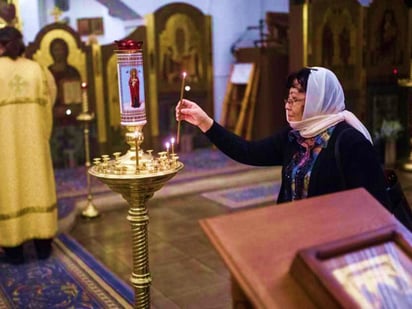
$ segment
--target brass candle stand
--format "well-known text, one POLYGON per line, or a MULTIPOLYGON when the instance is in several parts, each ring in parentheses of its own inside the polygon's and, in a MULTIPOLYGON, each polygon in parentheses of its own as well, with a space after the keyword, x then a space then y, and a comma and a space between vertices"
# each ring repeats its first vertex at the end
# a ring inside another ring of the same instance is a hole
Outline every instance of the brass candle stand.
POLYGON ((85 207, 81 214, 83 217, 90 218, 94 218, 100 215, 92 201, 93 197, 92 196, 91 183, 90 174, 86 171, 91 167, 90 156, 90 142, 89 138, 90 130, 90 124, 94 119, 94 114, 86 111, 84 111, 78 115, 76 119, 83 124, 84 141, 85 155, 86 179, 87 177, 87 202, 85 207))
POLYGON ((94 165, 89 169, 89 173, 108 185, 111 190, 122 195, 127 202, 129 207, 127 219, 131 225, 132 239, 133 271, 130 279, 135 291, 135 308, 150 308, 150 286, 152 281, 149 269, 148 246, 148 239, 147 226, 149 222, 149 216, 146 203, 154 194, 158 190, 179 171, 183 168, 183 164, 178 161, 178 156, 174 152, 170 153, 166 151, 159 152, 157 158, 153 155, 152 150, 144 151, 139 148, 144 139, 142 131, 142 126, 126 126, 126 141, 130 147, 127 153, 122 156, 118 152, 113 154, 113 159, 106 155, 94 159, 94 165))

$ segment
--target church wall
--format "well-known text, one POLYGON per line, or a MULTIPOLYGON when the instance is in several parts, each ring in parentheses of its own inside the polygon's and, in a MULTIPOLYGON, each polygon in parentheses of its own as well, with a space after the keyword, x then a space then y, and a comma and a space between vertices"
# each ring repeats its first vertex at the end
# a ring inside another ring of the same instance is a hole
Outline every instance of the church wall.
POLYGON ((20 12, 21 16, 20 16, 24 38, 26 44, 34 40, 35 37, 40 28, 40 18, 39 13, 40 9, 40 1, 24 0, 20 0, 19 4, 20 6, 20 12))
MULTIPOLYGON (((178 1, 156 0, 147 1, 123 0, 123 2, 137 13, 143 17, 152 13, 160 7, 170 3, 179 2, 190 4, 200 9, 203 13, 211 16, 212 22, 213 69, 214 79, 214 104, 215 118, 219 119, 231 65, 235 60, 230 51, 231 46, 244 32, 248 26, 257 26, 260 19, 264 19, 266 11, 279 12, 288 12, 289 0, 263 0, 255 1, 252 6, 249 0, 224 1, 218 0, 196 0, 178 1)), ((69 0, 70 4, 69 11, 63 13, 62 18, 67 17, 72 28, 77 30, 77 19, 87 17, 103 17, 104 21, 105 35, 98 36, 99 44, 107 44, 117 39, 127 36, 130 29, 130 22, 125 22, 108 14, 108 9, 94 0, 69 0)), ((33 41, 39 29, 48 24, 53 22, 53 17, 50 13, 54 5, 54 0, 20 0, 21 15, 23 22, 23 32, 27 43, 33 41)), ((142 24, 145 20, 136 20, 136 25, 142 24)), ((258 37, 258 31, 255 32, 256 40, 258 37)), ((82 38, 86 43, 87 37, 82 38)))

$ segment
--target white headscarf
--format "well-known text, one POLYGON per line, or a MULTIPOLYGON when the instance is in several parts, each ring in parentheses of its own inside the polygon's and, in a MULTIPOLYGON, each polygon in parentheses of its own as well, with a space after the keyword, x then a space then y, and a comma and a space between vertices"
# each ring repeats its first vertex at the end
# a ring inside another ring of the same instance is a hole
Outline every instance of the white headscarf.
POLYGON ((345 99, 343 90, 341 85, 335 74, 331 71, 322 67, 311 67, 311 71, 308 80, 305 103, 302 120, 300 121, 288 121, 290 125, 293 129, 298 130, 301 136, 307 138, 316 136, 328 128, 337 124, 342 121, 346 121, 352 126, 359 131, 372 143, 371 136, 366 128, 354 114, 345 109, 345 99))

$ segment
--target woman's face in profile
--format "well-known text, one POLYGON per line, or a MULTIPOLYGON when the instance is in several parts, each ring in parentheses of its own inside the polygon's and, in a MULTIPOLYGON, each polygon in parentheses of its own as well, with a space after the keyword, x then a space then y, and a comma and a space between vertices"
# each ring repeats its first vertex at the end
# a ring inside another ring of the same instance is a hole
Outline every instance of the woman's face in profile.
POLYGON ((300 84, 295 80, 292 87, 289 90, 288 96, 285 100, 285 107, 287 119, 289 121, 301 121, 303 116, 306 94, 304 90, 300 84))

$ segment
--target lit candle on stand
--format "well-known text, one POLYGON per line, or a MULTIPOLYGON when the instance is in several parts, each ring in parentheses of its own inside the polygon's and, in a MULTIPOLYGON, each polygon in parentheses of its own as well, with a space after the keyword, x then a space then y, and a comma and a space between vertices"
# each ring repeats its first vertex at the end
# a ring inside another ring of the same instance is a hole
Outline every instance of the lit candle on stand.
MULTIPOLYGON (((184 83, 185 85, 186 72, 183 72, 182 77, 184 78, 182 78, 180 94, 180 98, 179 103, 181 103, 183 99, 184 83)), ((180 125, 181 121, 180 120, 178 121, 177 134, 176 143, 179 144, 180 140, 180 125)))
POLYGON ((169 142, 166 142, 165 146, 166 144, 166 155, 169 156, 169 150, 170 146, 169 142))
POLYGON ((88 108, 88 101, 87 88, 87 84, 88 83, 85 82, 81 83, 82 95, 82 111, 83 113, 87 113, 89 109, 88 108))
POLYGON ((172 136, 171 141, 171 153, 173 156, 174 152, 174 146, 175 140, 172 136))

